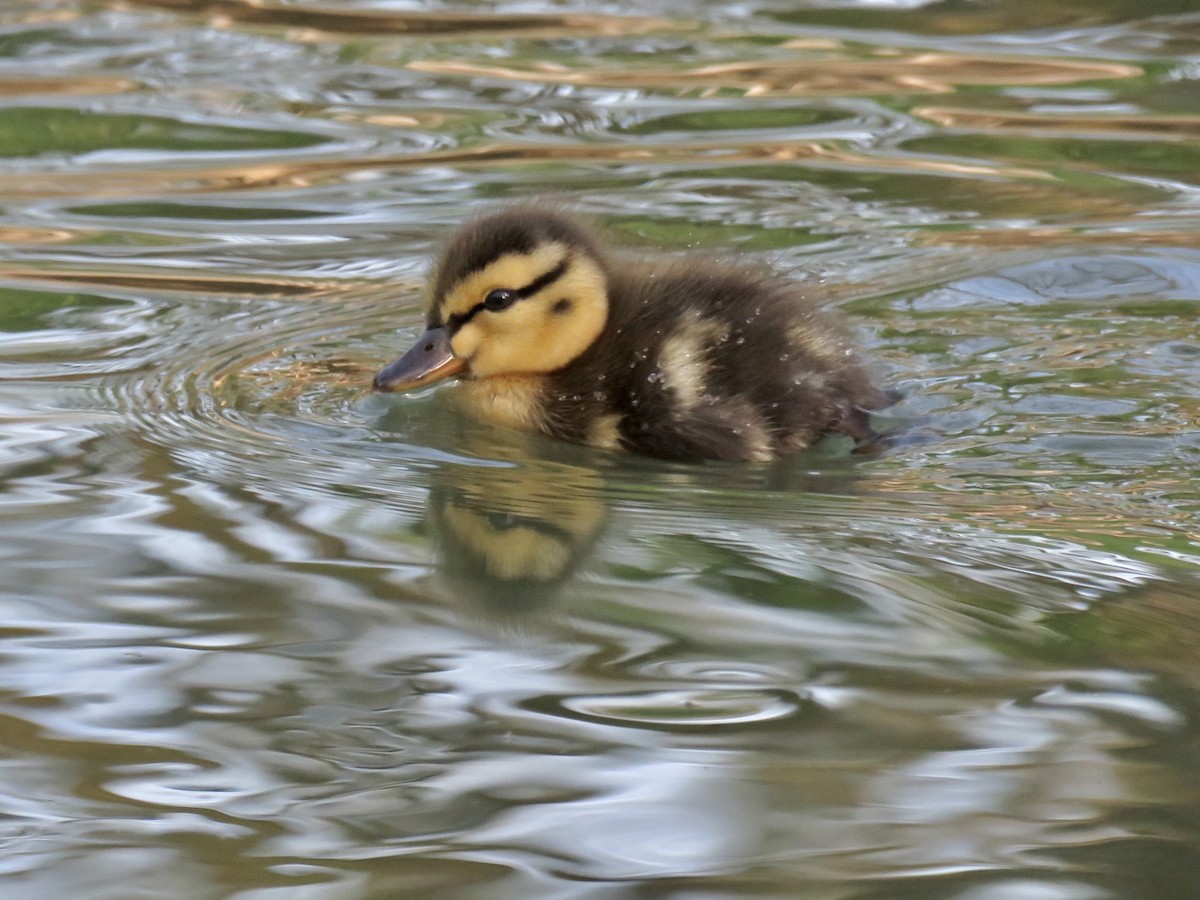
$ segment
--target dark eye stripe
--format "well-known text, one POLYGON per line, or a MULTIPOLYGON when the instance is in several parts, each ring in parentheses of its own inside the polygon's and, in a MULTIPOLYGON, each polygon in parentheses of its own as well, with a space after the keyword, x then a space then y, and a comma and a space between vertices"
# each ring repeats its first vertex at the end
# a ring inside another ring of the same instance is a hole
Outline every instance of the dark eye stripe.
MULTIPOLYGON (((535 279, 526 285, 513 291, 519 298, 524 299, 537 293, 559 280, 566 272, 570 264, 571 257, 568 253, 555 267, 535 279)), ((460 314, 453 314, 447 317, 446 328, 452 334, 462 327, 479 313, 485 309, 485 303, 481 302, 476 304, 464 313, 460 314)))
POLYGON ((570 262, 570 255, 568 254, 560 261, 556 267, 540 276, 525 286, 515 291, 522 299, 537 293, 558 280, 565 274, 570 262))

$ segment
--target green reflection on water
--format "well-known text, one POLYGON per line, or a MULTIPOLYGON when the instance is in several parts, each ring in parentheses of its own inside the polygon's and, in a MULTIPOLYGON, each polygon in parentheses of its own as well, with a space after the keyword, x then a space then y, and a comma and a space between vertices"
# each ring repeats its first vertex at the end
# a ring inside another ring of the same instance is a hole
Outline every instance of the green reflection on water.
POLYGON ((205 152, 244 150, 279 150, 309 147, 328 142, 327 138, 307 133, 274 129, 232 127, 198 123, 153 116, 97 112, 55 107, 0 108, 0 156, 23 157, 55 153, 87 153, 99 151, 130 149, 205 152))
POLYGON ((1187 142, 1120 140, 1091 140, 1080 138, 1012 137, 979 134, 973 135, 945 134, 906 141, 903 147, 912 152, 945 154, 985 159, 1003 159, 1027 164, 1034 163, 1071 167, 1076 165, 1103 166, 1114 172, 1170 177, 1186 181, 1195 181, 1200 167, 1200 146, 1187 142))
POLYGON ((108 297, 76 293, 64 293, 0 287, 0 331, 17 333, 44 329, 50 326, 55 315, 67 311, 112 308, 120 307, 125 304, 108 297))

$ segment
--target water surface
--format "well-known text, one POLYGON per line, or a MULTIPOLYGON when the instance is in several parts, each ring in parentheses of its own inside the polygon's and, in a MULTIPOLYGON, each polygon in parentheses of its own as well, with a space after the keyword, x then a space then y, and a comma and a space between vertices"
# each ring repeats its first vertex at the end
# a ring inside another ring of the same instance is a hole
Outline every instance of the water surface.
POLYGON ((1200 18, 1190 2, 825 3, 454 3, 32 0, 0 9, 0 610, 0 873, 6 897, 599 898, 1188 898, 1200 895, 1197 465, 1200 461, 1200 18), (774 466, 678 465, 627 458, 482 426, 454 415, 437 389, 409 399, 370 395, 369 377, 421 330, 420 283, 435 242, 481 204, 549 192, 572 201, 631 247, 744 253, 784 270, 839 310, 904 399, 880 424, 913 436, 880 456, 853 456, 839 439, 774 466))

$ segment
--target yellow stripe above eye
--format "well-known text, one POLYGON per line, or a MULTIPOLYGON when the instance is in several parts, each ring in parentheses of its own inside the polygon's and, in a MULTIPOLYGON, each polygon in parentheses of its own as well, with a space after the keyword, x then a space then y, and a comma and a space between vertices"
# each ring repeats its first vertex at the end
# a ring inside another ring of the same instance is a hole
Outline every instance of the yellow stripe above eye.
POLYGON ((447 320, 451 315, 466 316, 491 291, 497 289, 518 289, 536 282, 539 278, 553 271, 568 258, 569 249, 560 243, 550 243, 537 248, 530 254, 515 253, 502 255, 486 267, 471 274, 451 289, 441 303, 442 319, 447 320))

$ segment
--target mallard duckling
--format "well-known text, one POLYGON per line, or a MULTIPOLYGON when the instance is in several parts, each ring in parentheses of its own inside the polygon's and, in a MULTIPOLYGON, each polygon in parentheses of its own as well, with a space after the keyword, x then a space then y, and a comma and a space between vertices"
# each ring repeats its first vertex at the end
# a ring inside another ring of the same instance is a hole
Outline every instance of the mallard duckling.
POLYGON ((375 375, 374 388, 385 391, 406 390, 458 375, 467 408, 493 421, 578 443, 669 459, 769 460, 807 447, 828 433, 839 432, 864 443, 874 437, 866 412, 892 403, 890 393, 875 387, 859 356, 797 287, 772 274, 695 256, 633 260, 606 250, 586 226, 561 210, 539 204, 510 207, 467 224, 448 242, 429 280, 427 329, 408 352, 375 375))

